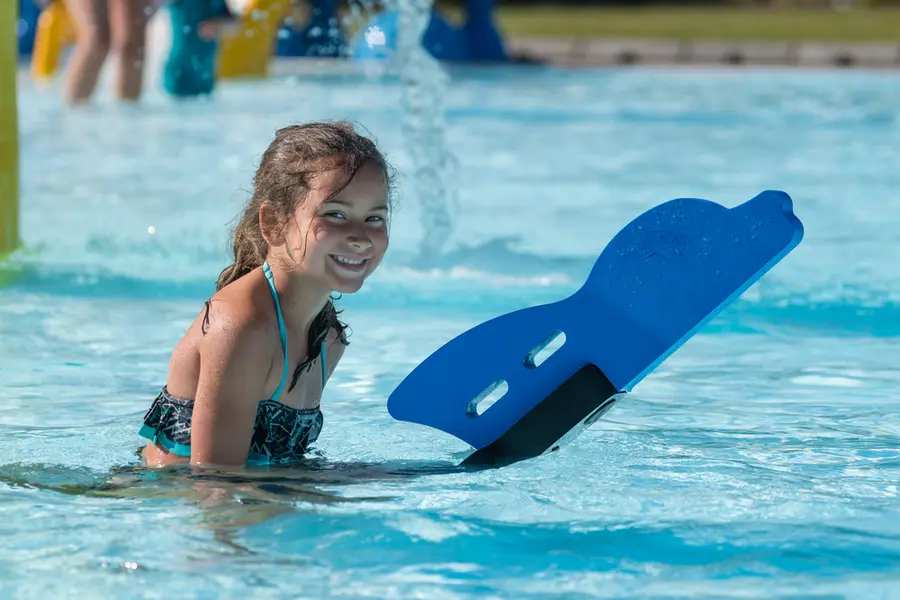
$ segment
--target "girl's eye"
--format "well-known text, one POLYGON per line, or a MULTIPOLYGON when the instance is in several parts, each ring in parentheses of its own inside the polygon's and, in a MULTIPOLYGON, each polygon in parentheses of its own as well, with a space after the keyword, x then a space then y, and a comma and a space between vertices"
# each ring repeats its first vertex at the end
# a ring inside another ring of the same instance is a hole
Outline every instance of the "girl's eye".
POLYGON ((380 216, 372 216, 367 219, 367 221, 374 222, 383 222, 385 221, 384 217, 380 216))
POLYGON ((343 212, 339 211, 332 211, 327 213, 326 212, 325 216, 333 218, 342 219, 346 219, 346 215, 343 212))

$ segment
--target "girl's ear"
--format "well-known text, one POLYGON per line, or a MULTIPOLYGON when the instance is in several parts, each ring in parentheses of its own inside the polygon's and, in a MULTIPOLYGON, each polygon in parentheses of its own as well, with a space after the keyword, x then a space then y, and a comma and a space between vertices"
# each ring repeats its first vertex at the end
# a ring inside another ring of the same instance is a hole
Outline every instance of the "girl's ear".
POLYGON ((262 235, 269 247, 274 247, 283 245, 285 241, 283 231, 283 229, 277 221, 274 214, 269 208, 267 203, 263 202, 260 206, 259 213, 259 224, 262 235))

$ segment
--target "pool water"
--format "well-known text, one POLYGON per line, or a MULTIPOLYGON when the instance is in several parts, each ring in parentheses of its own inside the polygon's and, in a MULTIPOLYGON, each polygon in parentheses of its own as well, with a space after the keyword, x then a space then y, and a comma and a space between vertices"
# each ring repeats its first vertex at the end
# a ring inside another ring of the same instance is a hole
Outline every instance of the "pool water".
POLYGON ((365 124, 402 172, 413 164, 399 128, 399 84, 358 75, 292 77, 223 86, 212 101, 175 103, 153 91, 141 108, 118 107, 102 97, 95 108, 71 112, 58 107, 58 88, 43 89, 22 78, 22 227, 25 249, 3 268, 0 317, 0 597, 356 598, 831 597, 889 597, 900 589, 900 148, 900 87, 896 74, 749 70, 563 70, 455 70, 447 105, 448 142, 456 161, 453 233, 442 258, 424 266, 415 257, 423 232, 411 178, 402 179, 388 259, 360 294, 341 300, 353 337, 323 399, 326 425, 307 468, 278 469, 241 480, 133 470, 139 420, 164 381, 170 349, 201 308, 227 258, 227 230, 248 194, 253 168, 276 128, 293 122, 345 116, 365 124), (466 472, 453 468, 469 452, 466 444, 435 430, 392 420, 384 408, 388 394, 415 365, 451 337, 497 314, 563 298, 578 288, 609 238, 639 213, 673 197, 692 196, 734 206, 772 187, 790 193, 807 234, 799 247, 646 379, 604 418, 559 452, 498 470, 466 472))

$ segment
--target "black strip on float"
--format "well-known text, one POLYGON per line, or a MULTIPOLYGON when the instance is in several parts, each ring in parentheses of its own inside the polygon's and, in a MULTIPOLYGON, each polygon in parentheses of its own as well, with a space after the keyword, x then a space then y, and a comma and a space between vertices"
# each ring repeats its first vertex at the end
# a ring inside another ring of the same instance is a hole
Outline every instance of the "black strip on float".
POLYGON ((548 450, 555 451, 557 442, 576 427, 587 427, 609 410, 621 395, 599 368, 588 363, 537 405, 494 442, 475 452, 461 463, 468 466, 500 466, 541 455, 548 450))

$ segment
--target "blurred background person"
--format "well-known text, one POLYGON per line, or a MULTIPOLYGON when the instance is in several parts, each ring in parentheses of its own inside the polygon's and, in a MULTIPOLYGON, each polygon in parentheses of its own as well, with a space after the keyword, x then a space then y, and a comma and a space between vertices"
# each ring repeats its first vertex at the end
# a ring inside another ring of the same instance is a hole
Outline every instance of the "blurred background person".
POLYGON ((64 93, 66 101, 73 106, 88 103, 95 89, 103 66, 110 51, 119 56, 114 81, 114 93, 120 100, 135 101, 139 99, 142 90, 147 23, 157 7, 157 0, 62 0, 70 15, 76 32, 77 41, 67 70, 64 93))

